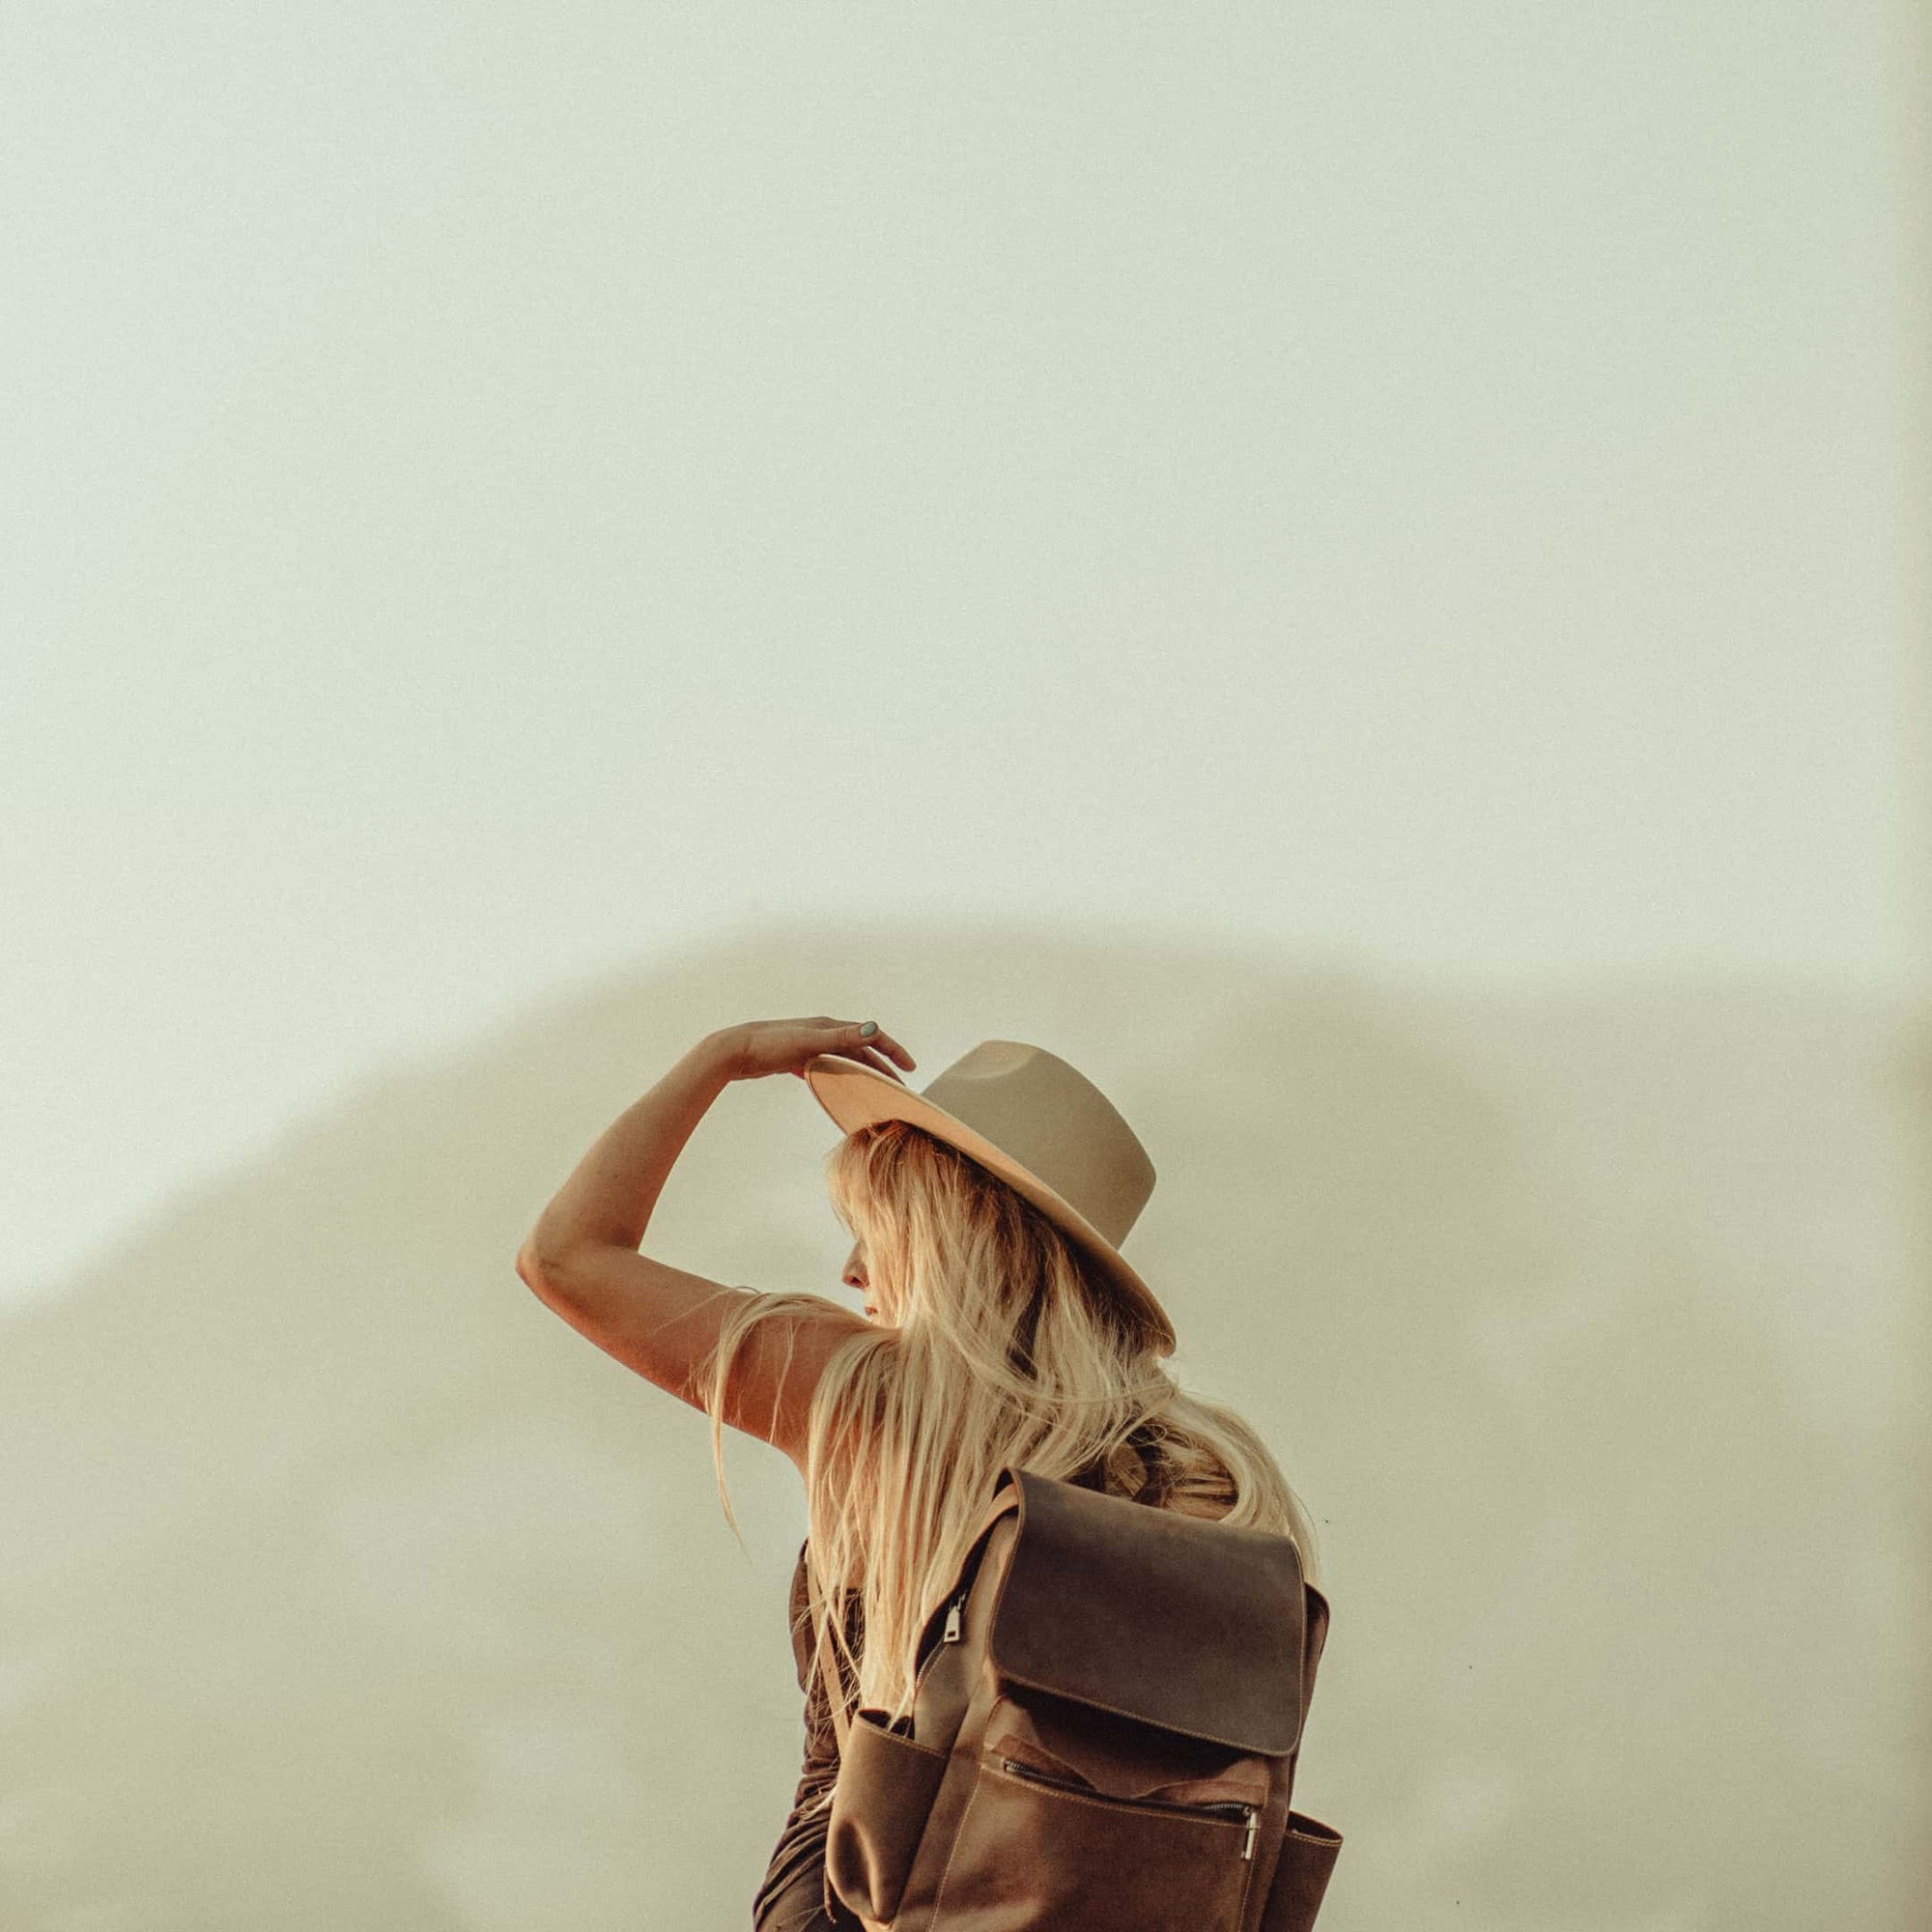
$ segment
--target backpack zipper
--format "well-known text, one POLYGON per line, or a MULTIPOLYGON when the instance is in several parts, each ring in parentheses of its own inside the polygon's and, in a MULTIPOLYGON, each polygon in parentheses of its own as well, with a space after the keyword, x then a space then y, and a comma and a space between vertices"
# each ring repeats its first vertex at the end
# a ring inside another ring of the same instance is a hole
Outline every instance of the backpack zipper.
MULTIPOLYGON (((948 1604, 946 1620, 942 1634, 942 1642, 950 1644, 962 1640, 961 1610, 970 1590, 970 1585, 948 1604)), ((915 1681, 915 1693, 922 1687, 937 1654, 937 1646, 933 1646, 925 1655, 920 1663, 915 1681)))
POLYGON ((1116 1798, 1109 1794, 1088 1790, 1050 1776, 1036 1767, 1003 1755, 999 1761, 1002 1769, 1009 1773, 1053 1788, 1151 1810, 1164 1810, 1190 1816, 1211 1815, 1245 1818, 1246 1826, 1241 1855, 1243 1861, 1251 1861, 1258 1832, 1259 1814, 1258 1808, 1241 1801, 1219 1801, 1202 1804, 1178 1804, 1164 1801, 1116 1798))

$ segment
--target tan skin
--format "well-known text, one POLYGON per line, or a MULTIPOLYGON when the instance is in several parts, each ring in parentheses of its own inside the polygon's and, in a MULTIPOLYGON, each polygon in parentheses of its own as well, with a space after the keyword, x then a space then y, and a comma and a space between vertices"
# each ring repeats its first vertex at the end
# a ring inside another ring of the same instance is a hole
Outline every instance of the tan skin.
MULTIPOLYGON (((705 1036, 598 1138, 549 1204, 518 1252, 517 1272, 544 1303, 589 1340, 640 1376, 701 1410, 692 1379, 732 1304, 758 1291, 726 1285, 640 1254, 647 1224, 676 1158, 714 1099, 732 1082, 784 1073, 804 1078, 806 1064, 819 1053, 838 1053, 895 1080, 917 1064, 901 1044, 882 1031, 863 1034, 861 1022, 820 1016, 744 1022, 705 1036)), ((863 1317, 825 1296, 804 1315, 763 1324, 745 1347, 724 1410, 724 1421, 783 1450, 804 1474, 806 1420, 818 1375, 832 1350, 878 1320, 861 1240, 848 1255, 840 1278, 866 1297, 863 1317)))

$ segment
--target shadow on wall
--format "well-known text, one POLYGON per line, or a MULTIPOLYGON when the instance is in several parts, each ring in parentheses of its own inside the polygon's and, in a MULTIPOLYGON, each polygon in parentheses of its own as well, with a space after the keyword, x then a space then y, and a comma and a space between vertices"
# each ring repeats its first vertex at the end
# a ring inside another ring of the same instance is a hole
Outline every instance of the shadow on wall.
MULTIPOLYGON (((1181 1379, 1256 1421, 1316 1518, 1333 1622, 1296 1794, 1347 1837, 1322 1926, 1534 1932, 1903 1925, 1926 1807, 1916 1714, 1905 1431, 1906 1186, 1912 1087, 1898 1019, 1845 1001, 1741 987, 1474 999, 1206 951, 1069 944, 1027 929, 890 927, 868 935, 781 927, 615 980, 580 1004, 350 1094, 0 1327, 0 1920, 11 1932, 583 1931, 747 1923, 750 1897, 790 1799, 802 1736, 782 1608, 805 1510, 790 1463, 745 1436, 725 1441, 749 1561, 719 1511, 705 1420, 598 1352, 528 1294, 512 1268, 523 1233, 594 1135, 702 1032, 743 1017, 824 1010, 875 1014, 919 1055, 918 1087, 982 1036, 1037 1039, 1087 1069, 1136 1125, 1161 1176, 1127 1249, 1176 1316, 1181 1379)), ((819 1165, 834 1130, 795 1081, 729 1089, 686 1151, 652 1225, 651 1252, 728 1282, 846 1294, 819 1165)))

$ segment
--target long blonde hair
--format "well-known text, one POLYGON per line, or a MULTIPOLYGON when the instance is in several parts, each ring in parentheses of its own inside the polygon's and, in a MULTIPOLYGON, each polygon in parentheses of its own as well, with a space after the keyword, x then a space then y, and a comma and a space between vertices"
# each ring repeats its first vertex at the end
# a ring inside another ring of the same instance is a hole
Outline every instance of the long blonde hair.
MULTIPOLYGON (((1183 1392, 1154 1353, 1155 1339, 1052 1222, 979 1161, 910 1122, 889 1120, 848 1134, 827 1155, 828 1191, 840 1220, 866 1246, 870 1291, 888 1326, 856 1334, 826 1361, 810 1404, 806 1460, 810 1558, 824 1603, 838 1606, 853 1590, 863 1609, 863 1642, 856 1655, 838 1615, 830 1621, 858 1703, 898 1718, 911 1711, 918 1638, 955 1576, 1004 1463, 1063 1480, 1107 1463, 1131 1435, 1154 1447, 1164 1506, 1290 1536, 1298 1547, 1308 1581, 1317 1581, 1314 1523, 1255 1430, 1227 1406, 1183 1392)), ((822 1305, 820 1296, 774 1292, 732 1310, 699 1378, 725 1516, 721 1400, 736 1353, 758 1321, 822 1305)))

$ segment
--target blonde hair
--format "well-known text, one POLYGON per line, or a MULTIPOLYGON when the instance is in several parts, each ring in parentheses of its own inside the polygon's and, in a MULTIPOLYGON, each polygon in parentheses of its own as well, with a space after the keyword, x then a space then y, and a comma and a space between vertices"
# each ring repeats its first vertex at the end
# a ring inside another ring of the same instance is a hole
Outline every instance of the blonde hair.
MULTIPOLYGON (((1316 1582, 1314 1523, 1257 1433, 1229 1407, 1184 1392, 1155 1355, 1156 1340, 1076 1246, 1015 1190, 958 1149, 910 1122, 892 1119, 848 1134, 827 1155, 827 1184, 836 1212, 867 1249, 869 1289, 888 1326, 856 1334, 829 1356, 811 1399, 806 1458, 810 1558, 825 1605, 858 1595, 864 1642, 857 1653, 836 1614, 833 1639, 859 1704, 900 1718, 911 1710, 919 1636, 954 1577, 1004 1463, 1063 1480, 1110 1462, 1132 1433, 1156 1458, 1162 1506, 1289 1536, 1298 1547, 1308 1581, 1316 1582)), ((721 1500, 735 1532, 724 1478, 721 1395, 738 1351, 758 1321, 823 1306, 816 1295, 778 1293, 747 1298, 728 1316, 697 1381, 709 1414, 721 1500)))

